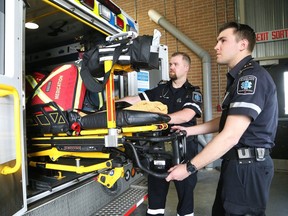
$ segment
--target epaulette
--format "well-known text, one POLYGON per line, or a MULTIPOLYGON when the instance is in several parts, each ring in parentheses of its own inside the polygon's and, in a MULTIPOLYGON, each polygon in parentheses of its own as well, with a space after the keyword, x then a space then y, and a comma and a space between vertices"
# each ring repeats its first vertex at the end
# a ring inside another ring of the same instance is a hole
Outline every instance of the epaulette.
POLYGON ((198 86, 194 86, 190 83, 187 83, 186 88, 188 88, 192 90, 193 91, 200 92, 200 87, 198 86))
POLYGON ((249 61, 248 63, 244 65, 242 69, 238 72, 239 75, 243 74, 241 73, 249 69, 253 69, 254 67, 253 63, 251 62, 253 61, 249 61))
POLYGON ((168 83, 170 81, 166 80, 162 80, 157 84, 159 85, 163 85, 168 83))
POLYGON ((198 86, 192 86, 194 87, 194 91, 200 92, 200 87, 198 86))

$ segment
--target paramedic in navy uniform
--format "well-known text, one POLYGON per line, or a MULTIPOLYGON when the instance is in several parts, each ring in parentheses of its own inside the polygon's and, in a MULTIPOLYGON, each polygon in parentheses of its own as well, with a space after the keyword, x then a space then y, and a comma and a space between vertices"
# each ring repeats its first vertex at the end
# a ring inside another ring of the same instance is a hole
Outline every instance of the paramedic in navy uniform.
MULTIPOLYGON (((180 124, 184 126, 191 126, 196 124, 196 117, 201 117, 202 111, 201 112, 202 96, 198 87, 192 86, 187 80, 187 75, 190 69, 191 61, 190 57, 186 53, 180 52, 175 52, 170 59, 170 68, 169 73, 170 81, 160 84, 153 89, 144 91, 137 96, 130 96, 120 99, 122 101, 126 101, 133 104, 142 100, 155 101, 159 101, 168 106, 168 114, 171 118, 168 124, 180 124)), ((148 175, 148 204, 147 215, 159 216, 164 215, 166 199, 169 187, 169 183, 165 179, 161 179, 150 175, 148 175)), ((183 181, 174 181, 178 196, 177 214, 181 216, 194 216, 194 206, 193 193, 197 180, 197 175, 192 175, 183 181)), ((186 160, 191 160, 197 153, 198 151, 197 136, 189 136, 187 139, 187 151, 186 160)))
POLYGON ((269 153, 273 146, 277 127, 278 117, 278 110, 277 95, 275 85, 272 79, 266 70, 260 66, 252 59, 251 54, 256 42, 254 30, 247 25, 231 22, 223 25, 220 29, 215 48, 217 56, 217 63, 227 65, 230 70, 227 74, 227 83, 226 94, 223 101, 222 106, 223 111, 221 117, 193 127, 185 128, 177 125, 173 129, 187 130, 187 135, 205 134, 220 131, 206 146, 199 154, 186 164, 176 165, 169 170, 170 173, 166 180, 182 180, 192 175, 200 169, 219 158, 222 157, 221 171, 212 212, 212 216, 248 216, 264 216, 269 194, 270 186, 274 172, 274 165, 269 153))

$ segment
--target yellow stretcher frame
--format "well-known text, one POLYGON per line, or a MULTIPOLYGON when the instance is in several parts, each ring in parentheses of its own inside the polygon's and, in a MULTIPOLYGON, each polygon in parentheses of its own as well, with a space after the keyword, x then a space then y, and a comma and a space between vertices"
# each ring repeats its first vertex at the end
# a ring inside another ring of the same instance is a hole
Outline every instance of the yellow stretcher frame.
MULTIPOLYGON (((60 151, 56 149, 58 148, 52 146, 51 141, 55 142, 60 141, 67 141, 67 143, 72 140, 78 140, 93 139, 103 141, 104 146, 104 138, 103 134, 104 129, 99 129, 101 130, 95 132, 100 132, 99 136, 98 134, 93 134, 94 130, 85 130, 80 132, 80 135, 76 136, 69 136, 64 133, 58 136, 49 136, 47 135, 43 137, 37 137, 31 138, 31 145, 40 147, 38 152, 27 153, 29 158, 35 157, 48 156, 50 159, 55 162, 61 157, 71 157, 90 158, 105 159, 109 159, 110 154, 101 152, 92 152, 60 151), (41 146, 42 148, 46 147, 44 150, 41 150, 41 146), (48 147, 52 147, 50 149, 45 149, 48 147), (81 132, 85 132, 83 136, 81 132), (37 141, 42 143, 40 145, 37 141)), ((164 130, 168 128, 168 124, 164 123, 158 124, 145 126, 125 127, 118 130, 123 132, 116 139, 120 139, 125 136, 126 137, 131 137, 133 133, 141 132, 156 131, 164 130)), ((117 149, 123 147, 122 143, 118 143, 117 149)), ((109 129, 105 129, 107 133, 109 129)))

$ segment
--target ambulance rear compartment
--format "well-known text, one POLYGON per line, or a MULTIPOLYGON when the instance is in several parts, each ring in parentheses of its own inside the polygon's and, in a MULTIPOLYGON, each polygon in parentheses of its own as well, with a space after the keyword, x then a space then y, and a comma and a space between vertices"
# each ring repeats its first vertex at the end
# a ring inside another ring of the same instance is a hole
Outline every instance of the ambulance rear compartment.
MULTIPOLYGON (((77 15, 73 15, 65 13, 58 8, 53 7, 45 2, 37 0, 29 0, 26 10, 26 23, 37 23, 38 29, 31 29, 25 28, 25 76, 31 76, 37 73, 46 76, 56 68, 60 66, 68 64, 77 65, 77 61, 81 58, 84 50, 91 47, 100 41, 104 41, 108 34, 115 33, 122 30, 114 24, 104 25, 100 28, 93 28, 77 19, 77 15)), ((78 174, 74 172, 64 171, 59 171, 51 169, 36 168, 28 165, 30 159, 27 159, 28 184, 27 189, 28 204, 34 202, 52 194, 56 194, 61 193, 71 187, 80 187, 80 185, 91 181, 97 176, 97 172, 78 174)), ((110 189, 104 189, 104 193, 119 193, 128 188, 120 182, 110 189)), ((104 160, 92 158, 81 161, 81 165, 99 164, 104 160)), ((62 159, 67 164, 76 165, 75 158, 71 158, 60 158, 56 161, 61 164, 62 159)), ((31 96, 31 87, 26 79, 25 85, 26 99, 31 96)), ((29 150, 30 146, 30 138, 29 129, 26 128, 27 149, 29 150)), ((115 77, 116 97, 119 93, 118 77, 115 77)), ((26 113, 26 123, 29 124, 29 115, 32 113, 26 113)), ((96 185, 95 190, 102 190, 102 185, 96 185)), ((131 166, 127 166, 125 170, 131 171, 131 166)), ((78 5, 81 2, 75 1, 78 5)))

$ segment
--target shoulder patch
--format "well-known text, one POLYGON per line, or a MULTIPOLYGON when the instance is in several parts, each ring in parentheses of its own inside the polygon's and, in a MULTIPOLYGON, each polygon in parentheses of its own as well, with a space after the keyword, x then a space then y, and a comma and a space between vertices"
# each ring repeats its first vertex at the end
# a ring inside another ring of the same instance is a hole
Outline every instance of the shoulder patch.
POLYGON ((197 103, 202 103, 202 94, 199 92, 193 91, 192 96, 192 100, 197 103))
POLYGON ((256 89, 257 79, 258 78, 252 75, 245 75, 247 76, 240 77, 239 81, 238 79, 237 90, 237 94, 244 95, 250 94, 254 94, 256 89))

